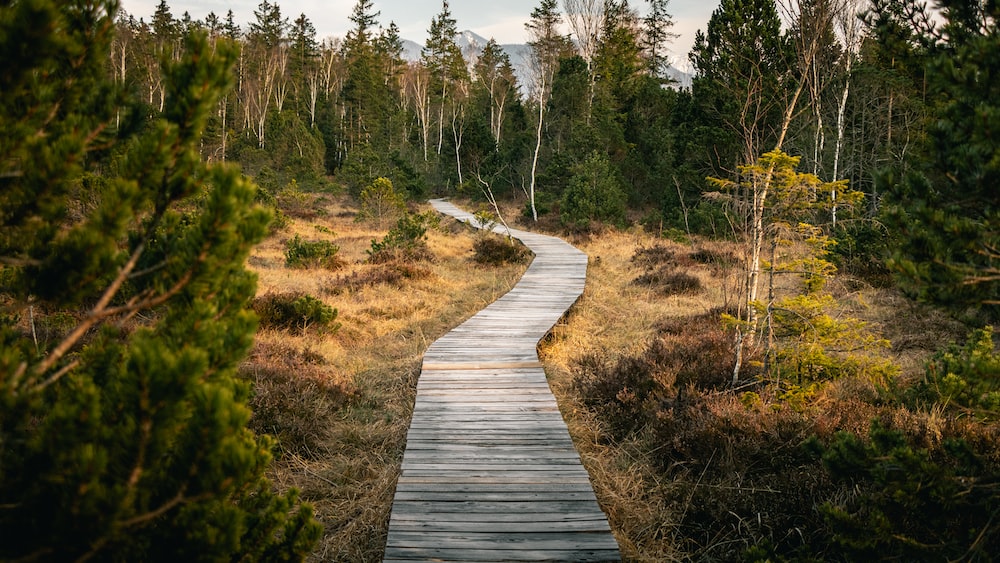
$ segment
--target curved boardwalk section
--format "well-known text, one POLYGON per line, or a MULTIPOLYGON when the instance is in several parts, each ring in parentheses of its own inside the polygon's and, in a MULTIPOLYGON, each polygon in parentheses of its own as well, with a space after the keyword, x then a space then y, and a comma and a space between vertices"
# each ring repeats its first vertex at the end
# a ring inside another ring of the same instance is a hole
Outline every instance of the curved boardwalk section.
MULTIPOLYGON (((506 295, 431 345, 424 357, 414 411, 392 509, 384 561, 619 561, 618 547, 568 433, 537 356, 536 345, 583 292, 588 256, 558 238, 521 231, 511 232, 535 253, 535 259, 517 285, 506 295)), ((432 201, 437 210, 469 222, 473 217, 445 201, 432 201)))

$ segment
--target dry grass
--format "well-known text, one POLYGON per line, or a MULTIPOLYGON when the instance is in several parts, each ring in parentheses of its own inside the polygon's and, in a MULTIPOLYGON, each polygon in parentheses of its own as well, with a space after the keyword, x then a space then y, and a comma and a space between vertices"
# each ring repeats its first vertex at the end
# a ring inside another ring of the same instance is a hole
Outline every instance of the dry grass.
MULTIPOLYGON (((717 375, 705 377, 728 360, 707 364, 669 354, 674 347, 712 356, 725 342, 712 327, 720 309, 736 301, 737 249, 725 242, 697 240, 688 244, 659 240, 639 230, 606 230, 596 235, 578 235, 570 240, 591 257, 585 294, 539 347, 552 387, 627 561, 733 560, 739 557, 749 537, 794 543, 794 511, 831 486, 801 459, 801 442, 811 433, 828 436, 841 429, 862 433, 876 416, 931 444, 950 431, 948 420, 930 415, 912 415, 878 406, 879 389, 868 382, 844 379, 822 391, 808 411, 780 404, 764 393, 752 402, 718 386, 717 375), (637 374, 617 396, 623 421, 634 415, 645 417, 646 430, 621 433, 586 398, 586 372, 604 369, 613 386, 615 370, 632 370, 637 374), (649 274, 680 272, 700 288, 697 292, 665 292, 662 283, 649 274), (776 514, 755 522, 748 515, 764 506, 776 514), (776 480, 769 471, 774 467, 788 467, 776 480), (656 385, 643 388, 642 377, 653 379, 656 385), (646 275, 648 283, 633 283, 646 275)), ((347 200, 327 199, 318 213, 301 213, 308 205, 296 198, 297 219, 258 248, 250 262, 260 277, 259 293, 300 292, 318 297, 338 309, 340 328, 332 334, 262 331, 244 372, 271 398, 256 422, 283 439, 272 475, 279 487, 299 487, 327 529, 313 561, 372 561, 380 559, 422 352, 436 338, 501 295, 514 283, 525 265, 495 268, 473 265, 473 235, 450 219, 428 234, 433 259, 419 262, 372 264, 365 262, 371 241, 385 235, 371 224, 353 222, 355 209, 347 200), (337 243, 346 266, 336 272, 291 270, 284 267, 285 242, 294 236, 337 243)), ((947 341, 962 338, 962 328, 886 289, 876 289, 844 276, 830 283, 841 314, 864 318, 894 343, 886 352, 912 379, 928 355, 947 341), (898 323, 900 316, 927 321, 898 323)), ((506 209, 503 216, 514 219, 520 210, 506 209)))
MULTIPOLYGON (((672 389, 669 395, 641 389, 643 384, 626 376, 647 369, 659 380, 676 368, 670 349, 719 347, 710 333, 685 332, 687 328, 712 331, 712 319, 735 300, 738 249, 724 242, 696 240, 688 244, 659 240, 638 230, 624 232, 608 230, 594 236, 578 236, 571 241, 591 257, 585 294, 540 349, 552 386, 627 561, 738 560, 749 542, 763 538, 778 544, 810 541, 805 537, 790 537, 786 532, 800 524, 792 513, 830 491, 831 484, 803 465, 801 443, 811 434, 830 436, 839 429, 865 433, 872 417, 900 418, 900 413, 876 406, 879 391, 869 383, 855 380, 838 382, 815 398, 815 407, 806 412, 778 404, 774 397, 763 396, 764 403, 744 403, 738 394, 714 388, 713 381, 659 381, 659 389, 672 389), (587 404, 583 391, 596 363, 619 369, 617 403, 627 410, 604 416, 587 404), (700 292, 666 294, 658 283, 634 282, 661 270, 681 272, 699 281, 700 292), (622 420, 646 416, 649 423, 645 430, 616 436, 615 414, 622 420), (776 513, 756 524, 746 515, 764 506, 776 513), (773 481, 768 467, 789 467, 773 481), (748 464, 760 464, 757 474, 748 470, 748 464)), ((897 344, 885 351, 911 379, 920 372, 925 359, 944 342, 962 338, 962 328, 886 289, 873 288, 855 280, 837 279, 829 286, 841 310, 834 314, 861 317, 897 344), (930 326, 898 322, 901 308, 915 319, 927 319, 930 326)), ((919 427, 933 436, 936 423, 923 417, 919 427)), ((898 424, 917 424, 912 419, 898 424)))
POLYGON ((366 262, 372 239, 380 239, 387 234, 370 223, 353 221, 357 210, 349 199, 301 194, 292 199, 296 206, 289 226, 265 240, 248 261, 259 277, 258 294, 298 292, 317 297, 339 311, 335 332, 261 330, 242 373, 256 385, 254 426, 281 439, 270 476, 279 488, 298 487, 326 529, 312 561, 378 561, 382 557, 392 500, 410 418, 422 354, 432 341, 506 292, 514 284, 527 265, 488 267, 472 263, 474 238, 469 230, 444 219, 441 228, 428 231, 428 243, 433 259, 394 267, 421 272, 417 275, 385 279, 386 265, 366 262), (290 269, 284 265, 285 243, 296 235, 307 240, 328 240, 341 247, 338 255, 346 264, 337 271, 290 269), (344 284, 345 279, 362 281, 344 284))

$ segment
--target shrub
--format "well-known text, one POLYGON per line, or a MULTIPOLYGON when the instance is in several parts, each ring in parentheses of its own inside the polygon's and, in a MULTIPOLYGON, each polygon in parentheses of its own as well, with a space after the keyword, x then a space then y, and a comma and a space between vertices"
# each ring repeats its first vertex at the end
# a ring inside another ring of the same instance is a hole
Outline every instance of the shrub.
POLYGON ((337 255, 339 247, 331 242, 323 240, 311 241, 302 239, 297 235, 286 244, 286 266, 292 268, 300 268, 321 267, 332 270, 340 267, 344 264, 337 255))
POLYGON ((631 258, 631 262, 648 269, 657 266, 670 263, 674 260, 675 254, 673 250, 662 244, 656 244, 646 247, 641 247, 636 250, 631 258))
POLYGON ((386 222, 396 219, 406 211, 405 196, 395 190, 391 181, 384 177, 379 177, 361 191, 360 196, 360 210, 355 220, 374 220, 381 230, 386 222))
POLYGON ((474 261, 480 264, 498 266, 504 264, 521 264, 529 260, 530 252, 521 244, 513 239, 495 235, 489 235, 476 238, 473 243, 474 255, 474 261))
POLYGON ((254 299, 252 303, 252 308, 258 316, 261 327, 290 330, 295 330, 303 333, 310 328, 321 330, 336 330, 337 326, 334 322, 338 314, 337 310, 316 298, 300 292, 288 292, 286 293, 269 293, 254 299))
POLYGON ((986 326, 971 333, 964 345, 952 344, 934 356, 927 366, 924 379, 910 392, 911 396, 926 403, 936 403, 944 407, 974 412, 981 417, 995 420, 1000 414, 1000 355, 995 352, 992 326, 986 326))
POLYGON ((632 283, 657 289, 665 295, 694 294, 703 290, 703 286, 700 280, 695 276, 668 266, 647 272, 634 279, 632 283))
POLYGON ((848 433, 840 433, 828 448, 819 448, 824 466, 834 478, 849 485, 857 494, 823 504, 821 510, 832 532, 837 550, 851 560, 904 560, 915 561, 948 560, 989 561, 1000 551, 1000 529, 994 523, 1000 508, 1000 474, 995 467, 987 466, 962 440, 949 440, 937 457, 926 449, 910 445, 901 433, 873 423, 867 441, 848 433))
POLYGON ((388 284, 401 287, 405 281, 412 281, 426 278, 431 275, 431 271, 426 268, 400 260, 389 261, 373 264, 368 267, 354 272, 348 276, 338 276, 325 288, 326 292, 333 295, 339 294, 346 290, 356 290, 364 287, 382 284, 388 284))
POLYGON ((370 261, 374 263, 386 262, 396 258, 416 260, 429 258, 430 254, 426 242, 426 232, 428 228, 436 224, 439 220, 436 214, 429 212, 422 214, 406 214, 399 218, 395 226, 380 240, 372 240, 371 247, 368 251, 370 261))
POLYGON ((329 368, 321 356, 306 349, 298 350, 283 344, 265 342, 257 343, 240 370, 240 376, 252 383, 253 393, 248 405, 254 410, 249 424, 255 431, 272 435, 278 438, 281 450, 308 458, 315 458, 322 455, 337 417, 337 410, 356 398, 358 391, 352 387, 336 382, 329 377, 329 368))

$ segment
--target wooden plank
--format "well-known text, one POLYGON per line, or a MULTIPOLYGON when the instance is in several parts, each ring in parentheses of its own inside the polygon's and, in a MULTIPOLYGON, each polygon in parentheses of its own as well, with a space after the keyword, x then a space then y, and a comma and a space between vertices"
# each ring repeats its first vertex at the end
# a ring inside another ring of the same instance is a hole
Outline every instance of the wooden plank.
MULTIPOLYGON (((515 235, 534 251, 536 257, 514 289, 431 345, 426 351, 391 514, 384 561, 619 561, 619 550, 558 409, 536 352, 538 342, 580 296, 585 285, 587 256, 559 239, 516 230, 515 235)), ((465 218, 472 216, 444 202, 433 203, 441 211, 465 218)))

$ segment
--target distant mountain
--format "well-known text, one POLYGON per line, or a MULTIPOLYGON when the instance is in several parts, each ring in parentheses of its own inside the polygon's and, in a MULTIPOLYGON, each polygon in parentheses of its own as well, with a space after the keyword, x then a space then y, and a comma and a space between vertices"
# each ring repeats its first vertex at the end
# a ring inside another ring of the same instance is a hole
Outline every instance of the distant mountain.
MULTIPOLYGON (((507 54, 514 69, 520 86, 524 88, 528 83, 530 76, 530 47, 526 44, 500 44, 501 49, 507 54)), ((487 39, 469 30, 458 32, 456 43, 471 67, 476 61, 488 43, 487 39)), ((407 61, 420 61, 423 46, 411 40, 403 40, 403 56, 407 61)), ((667 75, 676 81, 678 87, 685 88, 690 88, 692 75, 671 66, 667 71, 667 75)))

